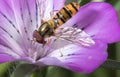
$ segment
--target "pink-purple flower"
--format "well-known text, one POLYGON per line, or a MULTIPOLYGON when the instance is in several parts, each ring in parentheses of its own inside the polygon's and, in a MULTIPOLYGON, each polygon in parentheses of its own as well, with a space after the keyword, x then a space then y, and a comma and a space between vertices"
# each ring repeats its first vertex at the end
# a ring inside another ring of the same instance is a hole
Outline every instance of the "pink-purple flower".
MULTIPOLYGON (((76 15, 75 15, 68 21, 63 25, 62 24, 63 28, 70 27, 74 27, 74 23, 78 25, 78 30, 81 30, 83 33, 78 34, 78 35, 74 41, 79 40, 81 40, 82 45, 78 45, 74 43, 70 43, 66 40, 65 40, 58 38, 56 42, 51 41, 48 45, 44 46, 36 42, 32 41, 33 39, 33 31, 37 29, 41 24, 43 20, 46 21, 50 19, 51 19, 51 15, 50 15, 52 11, 61 9, 64 6, 65 0, 0 0, 0 63, 16 61, 24 61, 31 64, 35 64, 41 66, 58 66, 62 67, 78 72, 89 73, 91 72, 100 66, 107 58, 107 44, 120 41, 120 37, 119 32, 120 34, 120 28, 117 14, 115 10, 110 4, 103 2, 92 2, 80 7, 80 9, 76 15), (87 39, 84 38, 86 35, 87 39)), ((57 37, 53 36, 49 38, 52 40, 57 37)))

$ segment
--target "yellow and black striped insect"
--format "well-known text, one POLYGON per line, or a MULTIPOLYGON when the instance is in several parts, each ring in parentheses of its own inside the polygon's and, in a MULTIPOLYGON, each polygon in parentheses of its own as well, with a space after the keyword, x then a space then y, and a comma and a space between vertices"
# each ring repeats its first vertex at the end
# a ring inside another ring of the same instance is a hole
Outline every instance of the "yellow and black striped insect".
POLYGON ((34 40, 38 42, 38 43, 45 44, 46 43, 45 38, 48 37, 52 36, 53 35, 54 37, 55 31, 56 29, 62 25, 67 21, 74 15, 77 13, 80 6, 79 7, 79 3, 75 2, 73 2, 65 6, 56 13, 53 17, 53 18, 43 23, 42 24, 37 31, 36 29, 33 34, 34 40))

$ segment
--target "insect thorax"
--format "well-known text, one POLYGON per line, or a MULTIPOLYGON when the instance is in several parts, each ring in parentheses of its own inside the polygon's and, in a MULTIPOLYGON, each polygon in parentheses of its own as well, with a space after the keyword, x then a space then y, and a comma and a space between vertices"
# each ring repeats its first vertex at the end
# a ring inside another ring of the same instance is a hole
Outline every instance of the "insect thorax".
POLYGON ((55 28, 55 22, 52 20, 48 20, 48 21, 43 23, 38 30, 40 35, 44 38, 48 37, 52 35, 53 35, 54 32, 53 32, 55 28))

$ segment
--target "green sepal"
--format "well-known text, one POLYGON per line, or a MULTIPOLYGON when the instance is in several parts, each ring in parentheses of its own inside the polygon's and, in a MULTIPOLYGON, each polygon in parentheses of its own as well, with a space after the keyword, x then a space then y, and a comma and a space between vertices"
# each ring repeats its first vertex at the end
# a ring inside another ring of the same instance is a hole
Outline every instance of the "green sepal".
POLYGON ((120 62, 118 61, 108 59, 102 66, 102 67, 111 69, 116 70, 120 70, 120 62))

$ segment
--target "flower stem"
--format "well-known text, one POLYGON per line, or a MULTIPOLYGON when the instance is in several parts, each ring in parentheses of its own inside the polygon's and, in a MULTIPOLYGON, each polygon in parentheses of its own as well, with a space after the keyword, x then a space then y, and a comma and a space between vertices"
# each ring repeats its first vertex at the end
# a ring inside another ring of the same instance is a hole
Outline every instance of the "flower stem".
POLYGON ((31 77, 46 77, 47 71, 47 67, 42 67, 44 68, 37 69, 34 71, 31 77))

